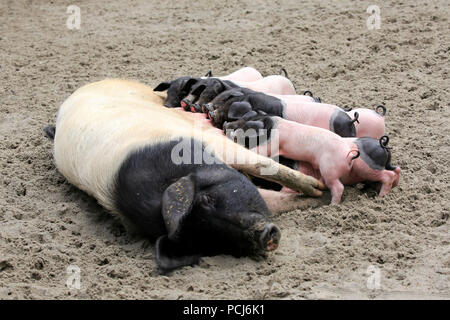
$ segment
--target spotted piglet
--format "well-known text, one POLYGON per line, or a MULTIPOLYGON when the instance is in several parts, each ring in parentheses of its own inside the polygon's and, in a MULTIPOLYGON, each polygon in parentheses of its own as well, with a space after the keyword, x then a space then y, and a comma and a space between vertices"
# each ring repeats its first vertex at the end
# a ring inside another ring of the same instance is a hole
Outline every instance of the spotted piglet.
POLYGON ((280 155, 290 159, 301 161, 309 164, 313 170, 318 172, 321 179, 331 191, 333 205, 340 203, 345 184, 352 184, 371 181, 381 182, 382 186, 380 193, 381 197, 388 194, 390 190, 398 184, 400 175, 400 168, 391 166, 391 151, 387 144, 389 140, 387 136, 377 139, 367 137, 361 138, 343 138, 332 132, 321 128, 304 125, 278 117, 265 115, 258 115, 231 122, 225 122, 223 128, 231 139, 242 141, 241 136, 259 139, 259 145, 252 148, 252 144, 246 139, 248 146, 257 153, 272 156, 280 155), (278 144, 278 148, 272 144, 278 144))

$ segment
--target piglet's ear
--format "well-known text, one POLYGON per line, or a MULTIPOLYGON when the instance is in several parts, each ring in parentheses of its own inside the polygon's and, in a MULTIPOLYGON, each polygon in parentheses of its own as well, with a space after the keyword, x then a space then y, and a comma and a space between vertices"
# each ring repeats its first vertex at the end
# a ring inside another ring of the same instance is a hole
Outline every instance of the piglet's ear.
POLYGON ((198 79, 193 78, 189 78, 191 79, 187 80, 183 87, 184 90, 186 91, 190 91, 193 85, 195 85, 198 81, 198 79))
POLYGON ((156 256, 156 260, 160 273, 166 273, 178 268, 185 266, 197 264, 200 258, 200 255, 187 252, 185 250, 181 244, 172 241, 165 235, 158 238, 155 245, 156 256))
POLYGON ((192 88, 191 94, 195 95, 196 96, 200 95, 206 88, 206 85, 202 84, 201 85, 197 85, 197 86, 192 88))
POLYGON ((170 87, 171 83, 172 82, 162 82, 156 86, 153 90, 154 91, 164 91, 168 89, 170 87))
MULTIPOLYGON (((230 105, 228 113, 228 118, 233 119, 239 119, 243 117, 248 113, 252 111, 252 106, 247 102, 235 102, 230 105)), ((257 115, 256 114, 255 112, 253 116, 257 115)))
POLYGON ((188 174, 188 176, 183 177, 170 185, 164 192, 162 198, 162 214, 168 234, 168 238, 173 241, 179 240, 179 236, 183 228, 184 222, 191 212, 192 210, 195 193, 195 187, 192 176, 188 174))

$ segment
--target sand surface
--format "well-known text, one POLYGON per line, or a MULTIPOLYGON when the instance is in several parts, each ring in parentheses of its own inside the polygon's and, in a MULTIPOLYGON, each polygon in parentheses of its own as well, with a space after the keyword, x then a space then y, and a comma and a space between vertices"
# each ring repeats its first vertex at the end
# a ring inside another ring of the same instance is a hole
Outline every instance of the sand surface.
POLYGON ((450 299, 450 183, 449 28, 450 3, 446 0, 427 2, 406 0, 398 1, 241 1, 191 1, 105 0, 87 1, 1 0, 0 8, 0 299, 74 298, 203 299, 217 298, 246 299, 387 298, 450 299), (341 205, 287 213, 275 219, 283 234, 280 248, 263 261, 222 256, 204 258, 199 266, 183 268, 169 276, 158 276, 154 260, 153 245, 130 234, 93 200, 67 183, 55 168, 52 159, 52 144, 43 135, 43 127, 54 122, 59 105, 79 86, 108 77, 132 78, 153 85, 182 75, 202 75, 211 68, 216 76, 229 73, 243 66, 253 66, 266 75, 278 73, 281 66, 287 69, 299 92, 309 89, 326 101, 342 106, 373 107, 384 102, 388 109, 386 120, 393 150, 393 164, 402 168, 400 184, 383 200, 359 187, 347 187, 341 205), (367 7, 373 4, 381 5, 381 30, 367 30, 367 7), (81 9, 81 30, 68 30, 66 7, 76 3, 81 9), (79 266, 81 273, 80 290, 67 288, 67 268, 71 265, 79 266))

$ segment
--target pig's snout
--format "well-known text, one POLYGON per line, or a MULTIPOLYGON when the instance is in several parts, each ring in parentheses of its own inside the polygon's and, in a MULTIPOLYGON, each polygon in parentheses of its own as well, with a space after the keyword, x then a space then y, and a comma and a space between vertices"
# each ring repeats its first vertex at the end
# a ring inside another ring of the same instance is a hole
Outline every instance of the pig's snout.
POLYGON ((180 104, 181 104, 181 107, 185 110, 187 110, 191 103, 189 99, 186 98, 182 100, 180 104))
POLYGON ((199 104, 198 103, 194 103, 191 107, 191 111, 195 113, 196 112, 200 112, 202 111, 199 104))
POLYGON ((262 249, 268 251, 272 251, 278 248, 281 235, 280 230, 272 223, 270 223, 266 225, 259 238, 259 244, 261 248, 262 249))

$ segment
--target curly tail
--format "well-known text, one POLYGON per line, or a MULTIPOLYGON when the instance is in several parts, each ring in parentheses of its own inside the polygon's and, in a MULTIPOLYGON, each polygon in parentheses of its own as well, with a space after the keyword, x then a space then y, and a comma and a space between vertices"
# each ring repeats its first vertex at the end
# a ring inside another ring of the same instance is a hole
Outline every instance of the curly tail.
POLYGON ((56 131, 56 128, 57 127, 49 125, 51 126, 47 126, 44 130, 44 131, 49 139, 54 140, 55 135, 56 131))

